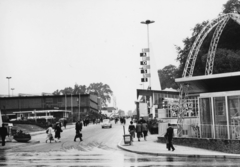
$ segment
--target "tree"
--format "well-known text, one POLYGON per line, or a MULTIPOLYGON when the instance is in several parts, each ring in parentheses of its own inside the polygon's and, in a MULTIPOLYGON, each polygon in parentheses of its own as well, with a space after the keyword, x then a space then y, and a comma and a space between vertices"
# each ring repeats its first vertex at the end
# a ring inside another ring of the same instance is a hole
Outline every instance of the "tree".
POLYGON ((124 111, 120 109, 118 111, 119 116, 125 116, 125 111, 124 111))
POLYGON ((161 88, 163 89, 168 88, 178 89, 179 87, 175 82, 175 77, 176 79, 178 68, 177 70, 176 66, 172 65, 167 65, 169 66, 166 66, 162 69, 158 70, 158 74, 160 79, 161 84, 161 88))
POLYGON ((76 84, 74 85, 73 94, 86 94, 87 92, 87 87, 84 85, 80 85, 76 84))
POLYGON ((230 0, 225 4, 223 6, 224 8, 223 13, 225 13, 238 12, 239 14, 240 2, 237 0, 230 0))
MULTIPOLYGON (((213 74, 219 73, 239 71, 239 69, 236 65, 232 66, 235 62, 237 57, 239 57, 240 43, 240 28, 239 24, 234 21, 231 18, 227 23, 221 35, 217 48, 215 56, 213 74)), ((204 20, 201 24, 197 24, 193 29, 192 37, 183 40, 184 46, 183 48, 176 46, 176 49, 178 54, 177 59, 180 63, 177 74, 177 78, 181 76, 183 72, 185 65, 187 57, 194 42, 201 29, 209 22, 204 20)), ((207 59, 207 54, 209 49, 213 34, 216 28, 213 28, 206 37, 201 46, 196 61, 194 69, 193 76, 205 75, 205 70, 207 59)), ((228 13, 233 12, 240 9, 240 2, 237 0, 230 0, 225 4, 223 5, 224 9, 223 8, 223 13, 228 13)))
POLYGON ((109 85, 101 83, 91 83, 88 88, 84 85, 80 85, 76 84, 75 83, 74 88, 68 87, 62 90, 57 90, 53 92, 54 95, 69 94, 85 94, 87 93, 94 94, 101 98, 101 106, 103 107, 107 107, 107 102, 111 103, 111 97, 113 93, 109 85))
POLYGON ((102 107, 107 107, 107 102, 110 103, 111 101, 111 97, 113 93, 109 85, 105 84, 104 84, 100 82, 101 83, 94 83, 90 84, 88 88, 87 89, 88 92, 94 94, 95 94, 101 98, 102 100, 101 99, 102 105, 102 107))
MULTIPOLYGON (((176 78, 181 78, 185 65, 188 55, 194 42, 196 38, 200 32, 202 28, 208 24, 208 21, 204 21, 200 24, 195 24, 197 25, 193 28, 192 37, 188 38, 187 36, 187 38, 183 40, 184 46, 183 48, 179 47, 180 46, 175 46, 177 51, 177 60, 180 63, 177 71, 176 72, 176 78)), ((199 63, 199 59, 197 59, 195 66, 194 73, 197 74, 202 74, 202 68, 201 70, 202 65, 200 61, 199 63), (200 64, 200 67, 199 65, 200 64)), ((202 49, 199 53, 199 54, 203 52, 203 53, 208 52, 204 50, 206 49, 200 48, 202 49)), ((207 37, 206 39, 208 39, 207 37)))

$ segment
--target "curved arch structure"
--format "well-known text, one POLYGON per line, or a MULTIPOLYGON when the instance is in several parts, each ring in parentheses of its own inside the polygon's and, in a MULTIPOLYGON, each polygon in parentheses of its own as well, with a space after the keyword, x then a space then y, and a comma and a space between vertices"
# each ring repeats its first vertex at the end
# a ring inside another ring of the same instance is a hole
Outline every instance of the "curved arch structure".
MULTIPOLYGON (((207 62, 205 71, 205 75, 211 75, 213 72, 213 68, 215 55, 218 43, 223 30, 225 27, 227 23, 230 18, 237 22, 239 25, 240 23, 240 15, 236 13, 229 13, 227 14, 223 14, 218 17, 218 18, 213 20, 206 25, 201 31, 196 38, 188 55, 182 77, 192 77, 194 69, 195 64, 199 50, 204 40, 211 30, 215 27, 216 27, 210 45, 207 58, 207 62)), ((182 85, 181 83, 180 87, 179 102, 178 124, 178 135, 182 137, 183 123, 184 117, 188 109, 186 106, 187 106, 188 86, 186 85, 182 85)))

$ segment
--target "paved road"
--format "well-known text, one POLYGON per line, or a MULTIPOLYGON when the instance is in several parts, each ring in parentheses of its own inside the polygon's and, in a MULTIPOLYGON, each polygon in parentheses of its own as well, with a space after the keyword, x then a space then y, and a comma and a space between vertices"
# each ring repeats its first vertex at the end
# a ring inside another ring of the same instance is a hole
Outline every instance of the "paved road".
POLYGON ((83 142, 74 142, 73 139, 75 134, 74 129, 68 129, 63 131, 62 136, 62 143, 45 143, 46 134, 44 134, 33 136, 33 140, 40 140, 40 143, 33 145, 14 148, 10 150, 1 150, 0 157, 0 166, 22 167, 33 166, 107 166, 119 167, 128 166, 198 166, 238 166, 240 162, 239 160, 210 159, 204 158, 206 159, 193 158, 175 157, 159 156, 143 155, 127 152, 117 148, 117 145, 122 138, 123 132, 123 126, 119 124, 113 124, 113 129, 102 129, 100 125, 91 125, 83 129, 83 142))

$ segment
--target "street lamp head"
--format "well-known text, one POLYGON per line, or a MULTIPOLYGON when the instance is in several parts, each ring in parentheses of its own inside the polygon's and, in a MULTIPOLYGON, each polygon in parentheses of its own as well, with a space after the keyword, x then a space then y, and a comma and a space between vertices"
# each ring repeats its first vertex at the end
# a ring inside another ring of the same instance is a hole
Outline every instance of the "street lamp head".
POLYGON ((7 79, 11 79, 11 77, 6 77, 7 79))
POLYGON ((146 25, 156 22, 154 21, 146 20, 145 22, 140 22, 143 24, 148 24, 146 25))

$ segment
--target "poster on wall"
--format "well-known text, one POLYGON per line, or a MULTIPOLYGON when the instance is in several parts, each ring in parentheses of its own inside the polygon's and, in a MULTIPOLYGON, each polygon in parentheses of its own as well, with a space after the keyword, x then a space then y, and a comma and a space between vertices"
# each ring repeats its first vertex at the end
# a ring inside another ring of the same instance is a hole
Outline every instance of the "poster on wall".
POLYGON ((158 118, 166 118, 167 117, 166 114, 166 109, 158 109, 158 118))
POLYGON ((148 117, 148 108, 147 103, 139 103, 139 109, 140 117, 148 117))

